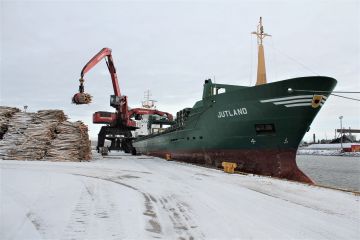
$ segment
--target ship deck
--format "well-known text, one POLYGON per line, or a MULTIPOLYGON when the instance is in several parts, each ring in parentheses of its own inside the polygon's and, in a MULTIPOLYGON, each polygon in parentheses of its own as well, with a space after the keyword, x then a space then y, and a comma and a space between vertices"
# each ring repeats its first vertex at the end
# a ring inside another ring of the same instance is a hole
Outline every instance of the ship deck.
POLYGON ((1 160, 0 164, 2 184, 0 197, 1 203, 1 224, 0 239, 6 239, 150 239, 154 238, 167 239, 335 239, 359 239, 360 233, 360 196, 357 194, 271 178, 250 175, 228 174, 218 170, 176 162, 169 162, 159 158, 112 153, 103 160, 99 155, 97 161, 76 163, 66 162, 23 161, 1 160))

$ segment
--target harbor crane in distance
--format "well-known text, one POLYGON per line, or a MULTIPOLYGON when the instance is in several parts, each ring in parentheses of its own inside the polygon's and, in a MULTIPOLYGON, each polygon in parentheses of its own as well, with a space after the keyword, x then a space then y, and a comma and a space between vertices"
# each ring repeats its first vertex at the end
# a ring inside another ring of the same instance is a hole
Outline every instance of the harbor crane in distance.
POLYGON ((114 94, 110 96, 110 105, 116 109, 115 113, 111 112, 100 111, 93 113, 93 124, 105 124, 98 134, 97 151, 104 155, 106 155, 109 149, 112 150, 122 150, 127 153, 137 154, 135 148, 133 148, 132 143, 133 138, 131 132, 138 128, 135 120, 140 120, 143 115, 158 115, 165 118, 169 121, 173 121, 173 116, 169 113, 160 111, 156 109, 138 108, 129 109, 127 96, 121 94, 116 71, 110 48, 103 48, 100 52, 95 55, 83 68, 80 75, 80 79, 79 92, 74 95, 71 101, 77 105, 82 104, 90 104, 92 100, 92 96, 84 91, 84 75, 103 59, 105 58, 106 64, 110 73, 114 94), (105 139, 111 141, 110 148, 104 147, 105 139))

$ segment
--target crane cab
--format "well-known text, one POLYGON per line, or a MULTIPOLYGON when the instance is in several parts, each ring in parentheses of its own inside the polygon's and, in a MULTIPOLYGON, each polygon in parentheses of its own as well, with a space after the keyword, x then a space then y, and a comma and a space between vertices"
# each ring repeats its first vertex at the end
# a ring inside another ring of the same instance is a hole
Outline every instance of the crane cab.
POLYGON ((100 112, 95 112, 93 115, 93 123, 96 124, 110 124, 116 121, 116 114, 111 112, 110 112, 98 111, 100 112))

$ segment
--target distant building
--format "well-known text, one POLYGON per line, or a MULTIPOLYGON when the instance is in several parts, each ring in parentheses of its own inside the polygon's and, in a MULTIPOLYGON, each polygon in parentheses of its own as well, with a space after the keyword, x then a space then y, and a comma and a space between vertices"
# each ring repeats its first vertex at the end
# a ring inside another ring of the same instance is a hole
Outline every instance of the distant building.
POLYGON ((345 143, 350 143, 354 142, 353 138, 351 138, 351 137, 347 135, 342 135, 344 136, 331 140, 330 144, 331 143, 342 143, 340 142, 345 143), (342 138, 342 142, 341 140, 342 138))

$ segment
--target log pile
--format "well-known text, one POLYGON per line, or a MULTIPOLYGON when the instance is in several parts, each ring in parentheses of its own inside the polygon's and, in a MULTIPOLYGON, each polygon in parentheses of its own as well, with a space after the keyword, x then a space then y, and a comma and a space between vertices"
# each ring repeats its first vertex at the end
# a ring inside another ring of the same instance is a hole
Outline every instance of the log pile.
POLYGON ((80 122, 72 122, 66 121, 67 117, 61 110, 42 110, 35 113, 27 113, 18 111, 9 115, 6 120, 7 128, 2 140, 0 140, 0 158, 12 160, 40 160, 63 161, 79 161, 91 159, 91 150, 87 126, 80 122))
POLYGON ((0 140, 2 139, 4 134, 7 132, 8 128, 8 124, 9 120, 15 113, 20 111, 18 108, 14 108, 10 107, 0 106, 0 140))
POLYGON ((87 160, 91 160, 91 144, 89 140, 87 126, 80 121, 72 123, 67 121, 64 121, 58 125, 55 129, 56 137, 53 141, 47 153, 46 158, 48 160, 57 161, 67 161, 70 159, 87 160))

